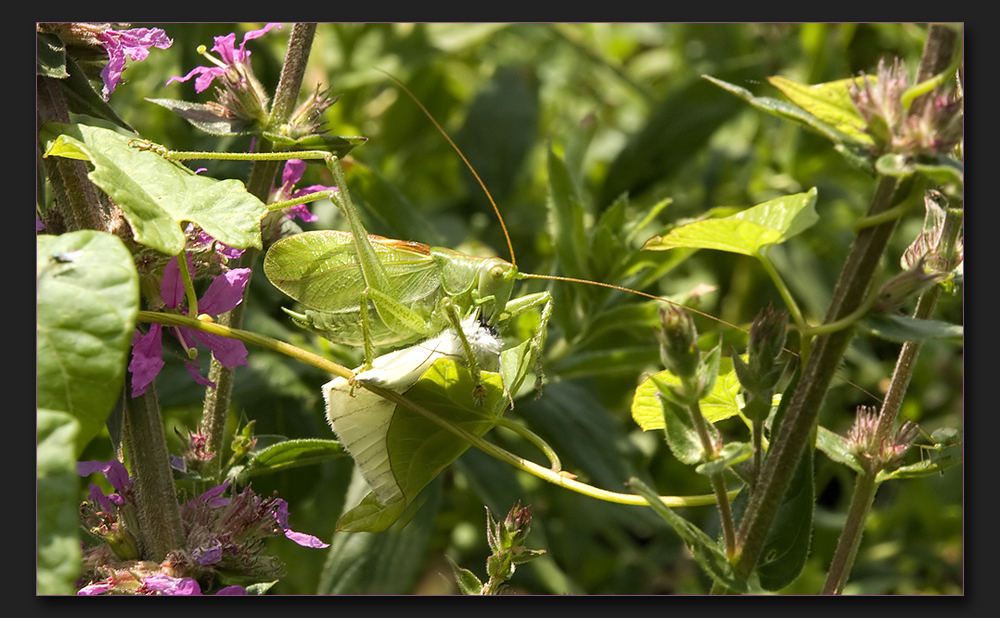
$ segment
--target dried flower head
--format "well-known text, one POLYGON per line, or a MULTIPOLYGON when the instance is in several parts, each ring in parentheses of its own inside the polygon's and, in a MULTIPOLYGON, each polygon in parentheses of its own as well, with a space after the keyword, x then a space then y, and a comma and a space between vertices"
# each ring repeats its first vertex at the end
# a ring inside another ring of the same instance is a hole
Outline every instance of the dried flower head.
POLYGON ((918 435, 918 427, 909 421, 903 423, 892 437, 878 438, 877 431, 879 420, 878 408, 871 406, 859 406, 855 423, 848 433, 849 446, 856 460, 866 472, 873 475, 896 464, 918 435))

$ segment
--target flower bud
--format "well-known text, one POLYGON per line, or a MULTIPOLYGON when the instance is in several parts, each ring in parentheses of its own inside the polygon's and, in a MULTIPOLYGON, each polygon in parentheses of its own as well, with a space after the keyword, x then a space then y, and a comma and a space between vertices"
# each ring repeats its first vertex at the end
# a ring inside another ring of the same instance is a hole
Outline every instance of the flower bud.
POLYGON ((700 351, 696 344, 697 332, 689 313, 671 305, 667 310, 660 310, 661 322, 661 329, 656 331, 660 346, 661 361, 668 370, 686 382, 692 381, 696 378, 701 358, 700 351))

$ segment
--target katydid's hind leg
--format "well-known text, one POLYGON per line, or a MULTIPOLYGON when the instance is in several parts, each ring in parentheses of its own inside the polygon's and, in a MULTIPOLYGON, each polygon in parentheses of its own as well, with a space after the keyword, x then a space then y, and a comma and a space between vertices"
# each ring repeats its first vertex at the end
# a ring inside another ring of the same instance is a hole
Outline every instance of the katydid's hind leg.
POLYGON ((365 356, 364 370, 368 370, 373 367, 374 357, 374 347, 372 340, 370 324, 369 301, 369 296, 367 292, 361 294, 359 305, 360 319, 363 337, 365 356))

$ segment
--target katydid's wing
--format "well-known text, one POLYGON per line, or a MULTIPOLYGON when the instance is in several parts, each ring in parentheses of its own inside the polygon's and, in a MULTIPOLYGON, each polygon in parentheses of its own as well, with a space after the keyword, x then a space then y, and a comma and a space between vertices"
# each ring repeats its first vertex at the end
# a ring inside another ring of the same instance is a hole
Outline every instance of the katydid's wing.
MULTIPOLYGON (((301 233, 278 241, 267 252, 264 262, 265 274, 274 286, 309 309, 334 313, 358 311, 359 300, 366 288, 363 268, 355 249, 353 236, 347 232, 326 230, 301 233)), ((436 276, 435 265, 428 247, 419 243, 386 239, 378 236, 368 236, 389 281, 391 290, 384 290, 404 304, 410 305, 432 299, 440 290, 440 278, 436 276)))

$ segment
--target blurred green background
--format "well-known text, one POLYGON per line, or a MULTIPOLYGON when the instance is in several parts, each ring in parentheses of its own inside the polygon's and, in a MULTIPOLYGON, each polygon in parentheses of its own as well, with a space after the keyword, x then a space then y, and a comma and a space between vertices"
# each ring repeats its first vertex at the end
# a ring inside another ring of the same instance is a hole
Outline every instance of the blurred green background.
MULTIPOLYGON (((367 136, 368 142, 352 151, 351 189, 371 233, 511 259, 496 217, 456 153, 414 103, 376 68, 402 79, 455 140, 497 200, 522 272, 563 274, 548 223, 546 154, 550 149, 565 158, 588 226, 627 191, 626 222, 667 197, 673 202, 629 240, 628 252, 675 223, 719 207, 745 208, 772 198, 818 187, 820 224, 772 254, 810 319, 820 320, 851 238, 850 224, 867 208, 873 179, 847 164, 824 139, 788 122, 763 114, 699 77, 705 73, 767 96, 781 97, 764 79, 777 74, 809 85, 875 71, 879 59, 899 57, 916 70, 927 27, 908 24, 320 24, 303 88, 328 87, 341 97, 326 115, 331 134, 367 136)), ((330 550, 311 550, 274 538, 270 549, 284 560, 288 572, 272 593, 445 594, 457 591, 445 556, 485 577, 485 508, 502 517, 516 501, 531 505, 533 523, 527 546, 548 551, 544 558, 519 567, 511 583, 514 592, 538 594, 699 594, 711 586, 673 531, 649 509, 608 504, 548 485, 471 449, 423 492, 426 499, 405 528, 378 535, 333 533, 352 477, 349 458, 254 479, 254 490, 267 496, 274 489, 290 504, 292 528, 334 541, 330 550)), ((566 467, 594 485, 619 492, 632 474, 644 478, 665 495, 707 494, 709 482, 672 458, 660 434, 642 434, 628 414, 633 389, 659 363, 650 315, 615 325, 611 309, 634 301, 563 283, 521 283, 521 293, 551 288, 557 303, 545 359, 547 384, 541 398, 521 397, 509 413, 554 444, 566 467)), ((886 483, 880 489, 846 594, 960 594, 963 590, 962 466, 936 476, 886 483)), ((222 139, 198 133, 189 123, 143 98, 211 99, 189 84, 163 84, 207 61, 194 51, 217 36, 259 28, 262 24, 133 24, 164 28, 175 44, 128 68, 110 103, 142 136, 177 150, 248 151, 250 138, 222 139)), ((261 446, 277 438, 334 437, 325 420, 320 387, 330 377, 281 356, 251 348, 248 368, 238 369, 231 424, 256 419, 261 446)), ((685 296, 699 284, 715 287, 698 299, 698 309, 745 327, 761 307, 781 300, 756 262, 746 257, 703 251, 675 264, 663 252, 635 264, 663 273, 645 291, 685 296)), ((962 428, 962 346, 930 343, 923 350, 902 412, 928 433, 942 427, 962 428)), ((859 336, 852 347, 820 414, 820 424, 844 435, 857 406, 884 392, 899 346, 859 336)), ((811 595, 820 589, 846 511, 854 473, 816 454, 817 513, 811 558, 799 579, 782 592, 811 595)), ((292 305, 256 269, 245 327, 330 355, 349 367, 360 363, 359 353, 314 338, 290 324, 279 307, 292 305)), ((169 364, 156 385, 172 439, 196 424, 204 395, 179 364, 169 364)), ((255 72, 266 88, 274 90, 291 24, 248 43, 255 72)), ((917 209, 898 227, 886 259, 887 268, 898 269, 899 254, 921 229, 922 213, 917 209)), ((487 438, 536 461, 544 461, 536 450, 506 431, 496 430, 487 438)), ((713 508, 680 510, 712 536, 719 532, 713 508)), ((314 209, 321 220, 304 228, 345 228, 329 202, 314 209)), ((939 318, 962 323, 962 294, 941 300, 939 318)), ((741 333, 698 317, 700 332, 722 334, 739 349, 741 333)), ((205 165, 215 177, 246 174, 241 164, 214 162, 205 165)), ((108 440, 98 439, 82 459, 110 457, 108 440)), ((311 166, 304 184, 330 183, 321 166, 311 166)), ((745 427, 727 420, 720 427, 735 439, 745 439, 745 427)), ((593 254, 591 273, 602 273, 602 255, 593 254)))

